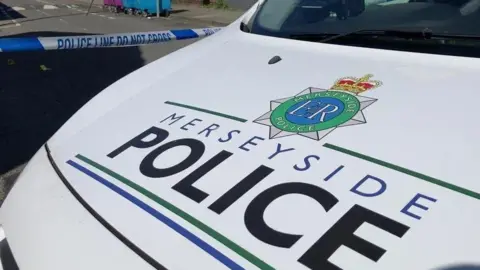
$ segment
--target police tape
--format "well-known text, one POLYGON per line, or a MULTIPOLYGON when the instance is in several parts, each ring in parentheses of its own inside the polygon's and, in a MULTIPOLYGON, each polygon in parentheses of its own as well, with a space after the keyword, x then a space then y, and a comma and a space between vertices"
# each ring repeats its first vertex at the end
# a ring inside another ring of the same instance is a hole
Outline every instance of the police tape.
POLYGON ((216 28, 184 29, 163 31, 143 32, 114 34, 96 35, 74 36, 50 37, 32 37, 10 38, 0 38, 0 52, 36 51, 51 50, 64 50, 77 49, 96 48, 119 47, 123 47, 162 43, 175 40, 180 40, 191 39, 209 36, 217 32, 223 28, 218 27, 216 28))

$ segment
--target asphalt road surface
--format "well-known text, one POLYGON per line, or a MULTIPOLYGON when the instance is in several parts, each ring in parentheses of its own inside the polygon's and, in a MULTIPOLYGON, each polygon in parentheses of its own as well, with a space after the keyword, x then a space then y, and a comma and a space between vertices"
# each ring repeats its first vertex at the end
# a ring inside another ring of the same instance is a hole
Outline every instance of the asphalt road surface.
MULTIPOLYGON (((184 40, 146 46, 122 48, 108 48, 59 51, 0 53, 0 203, 26 162, 59 127, 77 110, 85 103, 103 89, 115 81, 148 63, 191 43, 196 40, 184 40)), ((89 3, 64 0, 1 0, 0 5, 0 37, 45 36, 55 36, 131 32, 208 27, 213 26, 201 22, 178 18, 173 15, 169 18, 149 19, 105 12, 98 6, 91 7, 93 14, 85 15, 89 3)))
POLYGON ((229 7, 242 10, 248 10, 253 4, 257 2, 257 0, 227 0, 229 7))

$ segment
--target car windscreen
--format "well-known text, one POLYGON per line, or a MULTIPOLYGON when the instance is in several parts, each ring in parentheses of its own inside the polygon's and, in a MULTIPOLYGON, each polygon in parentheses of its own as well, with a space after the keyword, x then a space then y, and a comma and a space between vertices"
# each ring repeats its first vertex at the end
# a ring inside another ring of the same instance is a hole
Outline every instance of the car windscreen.
MULTIPOLYGON (((480 39, 480 0, 264 0, 259 7, 249 26, 251 32, 258 34, 287 38, 298 37, 313 41, 321 41, 328 37, 343 35, 348 37, 350 33, 366 33, 377 30, 375 37, 383 36, 380 31, 388 30, 392 38, 391 30, 412 33, 428 31, 433 34, 442 36, 441 42, 428 43, 437 45, 445 44, 445 40, 455 39, 456 46, 461 45, 474 46, 477 52, 480 39)), ((355 35, 356 40, 355 45, 359 44, 358 39, 360 35, 355 35)), ((371 42, 371 38, 365 43, 371 42)))

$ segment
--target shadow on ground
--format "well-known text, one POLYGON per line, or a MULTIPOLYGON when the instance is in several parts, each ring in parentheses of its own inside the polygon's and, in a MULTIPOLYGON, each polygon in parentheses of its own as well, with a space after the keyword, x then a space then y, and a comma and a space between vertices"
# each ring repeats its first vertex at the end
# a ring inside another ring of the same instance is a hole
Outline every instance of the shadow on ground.
POLYGON ((182 13, 188 11, 187 9, 181 9, 175 10, 177 9, 172 9, 171 12, 171 14, 177 14, 182 13))
POLYGON ((23 15, 16 11, 11 8, 11 7, 4 4, 0 2, 0 21, 9 20, 14 19, 25 18, 23 15))
POLYGON ((171 0, 173 5, 174 4, 180 4, 187 5, 191 4, 198 5, 206 5, 213 4, 221 2, 227 5, 231 8, 242 10, 247 10, 251 7, 258 1, 256 0, 221 0, 223 1, 217 0, 171 0))
MULTIPOLYGON (((22 52, 14 53, 0 53, 0 175, 29 160, 34 153, 55 133, 68 118, 84 104, 102 90, 117 80, 145 64, 138 47, 125 47, 123 48, 106 48, 62 51, 22 52)), ((9 37, 36 36, 53 36, 84 35, 85 33, 38 32, 23 34, 9 37)))

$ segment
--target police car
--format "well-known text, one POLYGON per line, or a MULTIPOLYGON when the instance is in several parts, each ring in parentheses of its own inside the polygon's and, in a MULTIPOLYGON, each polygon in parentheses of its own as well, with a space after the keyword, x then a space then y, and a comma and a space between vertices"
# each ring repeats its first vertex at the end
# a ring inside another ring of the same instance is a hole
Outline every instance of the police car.
POLYGON ((230 269, 397 270, 410 269, 440 270, 479 269, 480 182, 478 178, 479 146, 478 94, 480 15, 476 1, 455 1, 395 2, 268 0, 258 2, 239 19, 215 34, 153 62, 112 84, 75 113, 36 153, 21 174, 0 210, 2 238, 0 256, 4 269, 38 270, 131 269, 230 269))

